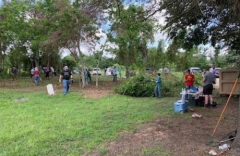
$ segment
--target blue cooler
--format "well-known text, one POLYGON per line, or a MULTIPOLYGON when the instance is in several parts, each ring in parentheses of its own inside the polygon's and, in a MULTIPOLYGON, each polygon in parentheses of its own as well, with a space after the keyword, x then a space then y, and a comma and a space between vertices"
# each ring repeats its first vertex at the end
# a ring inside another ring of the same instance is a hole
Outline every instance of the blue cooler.
POLYGON ((184 103, 183 104, 182 100, 178 100, 178 101, 174 103, 174 109, 175 113, 177 113, 186 112, 188 109, 188 104, 186 102, 184 103))

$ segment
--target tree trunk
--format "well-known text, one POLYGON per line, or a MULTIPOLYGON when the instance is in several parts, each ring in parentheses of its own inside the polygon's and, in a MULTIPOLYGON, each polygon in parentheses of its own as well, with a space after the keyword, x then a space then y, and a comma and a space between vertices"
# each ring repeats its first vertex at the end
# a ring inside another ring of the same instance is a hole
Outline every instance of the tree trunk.
MULTIPOLYGON (((97 76, 96 76, 96 88, 98 88, 98 74, 97 74, 97 76)), ((97 67, 98 68, 98 67, 97 67)), ((98 72, 97 72, 98 73, 98 72)))
POLYGON ((126 78, 129 79, 130 77, 129 69, 126 65, 126 78))
MULTIPOLYGON (((80 51, 79 50, 81 62, 81 69, 82 73, 81 71, 82 79, 82 87, 84 88, 86 84, 85 81, 84 70, 85 72, 84 65, 84 61, 82 52, 80 51)), ((80 46, 79 49, 80 50, 80 46)))
MULTIPOLYGON (((96 83, 96 88, 98 88, 98 77, 99 79, 98 75, 98 71, 97 70, 96 83)), ((97 68, 99 68, 99 65, 100 61, 98 59, 97 68)))
POLYGON ((82 88, 84 88, 86 84, 85 82, 84 71, 85 66, 84 65, 84 60, 83 56, 84 58, 82 51, 81 53, 80 45, 81 41, 80 38, 78 38, 76 44, 76 46, 78 50, 81 64, 81 70, 82 82, 79 82, 82 84, 82 88))

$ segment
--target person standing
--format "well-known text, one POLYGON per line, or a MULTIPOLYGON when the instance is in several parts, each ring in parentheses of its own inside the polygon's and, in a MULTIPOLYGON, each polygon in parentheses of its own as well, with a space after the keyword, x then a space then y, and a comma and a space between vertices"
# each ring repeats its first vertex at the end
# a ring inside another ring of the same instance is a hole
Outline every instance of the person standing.
POLYGON ((160 98, 161 98, 161 85, 162 81, 160 75, 162 74, 158 73, 157 74, 156 80, 155 83, 156 81, 155 92, 155 97, 160 98))
POLYGON ((47 65, 45 68, 44 66, 44 70, 46 79, 48 79, 49 81, 50 76, 49 78, 50 74, 50 69, 47 65))
POLYGON ((90 85, 88 83, 88 74, 87 67, 84 71, 84 76, 85 82, 85 86, 86 86, 90 85))
POLYGON ((87 73, 89 81, 91 82, 91 74, 89 69, 87 69, 87 73))
POLYGON ((112 70, 113 80, 113 82, 117 82, 117 70, 115 66, 114 67, 112 70))
POLYGON ((104 72, 105 77, 107 74, 107 67, 105 67, 104 72))
POLYGON ((39 85, 40 73, 38 67, 35 67, 34 69, 34 73, 33 73, 35 85, 39 86, 37 85, 39 85))
POLYGON ((12 71, 12 77, 14 81, 17 77, 17 73, 18 71, 16 67, 13 67, 11 73, 12 71))
POLYGON ((194 75, 189 71, 191 70, 187 70, 187 72, 184 78, 185 82, 186 89, 191 89, 192 86, 193 88, 194 79, 194 75))
POLYGON ((207 70, 206 71, 204 75, 203 82, 204 83, 203 92, 205 100, 205 107, 212 107, 213 101, 212 93, 213 91, 213 83, 215 83, 215 77, 213 73, 209 71, 209 67, 205 69, 207 70), (210 101, 210 106, 209 104, 210 101))
POLYGON ((34 68, 32 68, 31 71, 31 80, 34 76, 34 68))
POLYGON ((65 95, 69 92, 70 80, 71 79, 73 78, 72 75, 71 71, 69 70, 68 66, 65 66, 63 69, 63 70, 60 75, 59 80, 60 83, 62 79, 63 89, 63 94, 65 95))

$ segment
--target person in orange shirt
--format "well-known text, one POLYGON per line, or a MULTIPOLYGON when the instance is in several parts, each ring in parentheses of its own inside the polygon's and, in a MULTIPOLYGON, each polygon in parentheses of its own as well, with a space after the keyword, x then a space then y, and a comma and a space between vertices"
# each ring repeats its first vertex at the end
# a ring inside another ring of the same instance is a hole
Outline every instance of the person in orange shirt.
POLYGON ((191 74, 190 70, 188 70, 187 73, 184 78, 186 87, 186 89, 191 89, 191 87, 193 87, 194 80, 194 76, 195 75, 191 74))

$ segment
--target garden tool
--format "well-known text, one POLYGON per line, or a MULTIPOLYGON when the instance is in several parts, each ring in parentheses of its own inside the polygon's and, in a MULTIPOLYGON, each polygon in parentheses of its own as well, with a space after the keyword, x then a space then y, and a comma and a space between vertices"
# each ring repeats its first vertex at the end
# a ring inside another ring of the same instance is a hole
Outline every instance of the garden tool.
MULTIPOLYGON (((217 123, 212 133, 211 137, 213 137, 213 136, 215 133, 219 125, 223 115, 224 114, 226 109, 228 105, 232 95, 237 85, 237 83, 240 77, 240 74, 239 74, 235 81, 235 82, 231 90, 230 94, 226 103, 219 118, 217 123)), ((213 146, 218 144, 218 142, 214 142, 213 140, 211 141, 210 141, 207 143, 205 144, 208 146, 213 146)))

